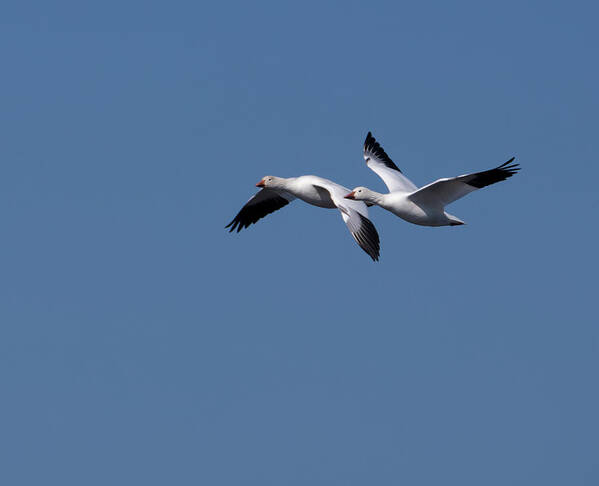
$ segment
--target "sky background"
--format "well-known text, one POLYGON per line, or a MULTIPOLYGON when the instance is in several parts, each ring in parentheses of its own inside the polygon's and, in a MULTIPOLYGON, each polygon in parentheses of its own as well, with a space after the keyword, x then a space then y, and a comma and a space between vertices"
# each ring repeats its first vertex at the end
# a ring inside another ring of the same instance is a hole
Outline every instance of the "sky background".
POLYGON ((597 59, 599 9, 594 2, 113 2, 4 2, 0 8, 0 150, 0 481, 12 485, 365 485, 599 485, 599 339, 597 307, 599 69, 597 59), (411 225, 376 207, 369 213, 381 236, 381 260, 375 264, 352 241, 338 213, 296 202, 237 235, 223 229, 252 194, 261 176, 316 174, 350 187, 365 185, 382 192, 384 184, 362 163, 361 146, 369 129, 415 184, 496 166, 514 155, 523 168, 517 176, 455 202, 448 211, 469 223, 464 227, 424 228, 411 225))

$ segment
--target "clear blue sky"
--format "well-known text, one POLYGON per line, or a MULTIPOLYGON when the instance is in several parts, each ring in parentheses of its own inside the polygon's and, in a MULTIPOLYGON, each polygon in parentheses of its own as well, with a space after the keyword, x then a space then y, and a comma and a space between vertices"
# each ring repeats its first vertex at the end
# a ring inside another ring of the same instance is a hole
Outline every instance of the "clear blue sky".
POLYGON ((0 481, 8 485, 344 485, 599 485, 599 337, 597 313, 598 112, 597 5, 591 2, 95 2, 3 2, 0 11, 1 106, 0 223, 0 481), (518 176, 457 201, 449 210, 469 224, 454 228, 417 228, 375 207, 370 214, 381 235, 381 261, 375 264, 351 241, 338 213, 295 203, 237 235, 223 228, 253 193, 260 176, 316 174, 349 186, 385 187, 363 164, 360 148, 369 129, 415 184, 492 167, 515 155, 524 168, 518 176))

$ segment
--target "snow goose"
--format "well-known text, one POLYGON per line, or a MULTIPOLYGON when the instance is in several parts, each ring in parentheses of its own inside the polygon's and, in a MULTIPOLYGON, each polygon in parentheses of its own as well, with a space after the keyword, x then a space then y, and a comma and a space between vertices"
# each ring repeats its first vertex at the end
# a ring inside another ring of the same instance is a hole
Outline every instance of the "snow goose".
POLYGON ((351 234, 360 247, 376 262, 379 257, 379 236, 376 229, 368 217, 368 211, 365 203, 344 199, 344 195, 348 193, 349 189, 324 178, 309 175, 292 178, 283 178, 272 176, 265 176, 255 186, 263 188, 249 200, 230 223, 225 227, 238 232, 256 222, 267 215, 283 207, 296 198, 300 199, 312 205, 325 208, 336 208, 340 210, 341 215, 351 234))
POLYGON ((364 157, 367 165, 383 180, 390 192, 386 194, 381 194, 364 187, 357 187, 344 197, 347 199, 363 201, 371 205, 375 204, 412 223, 425 226, 450 226, 463 225, 463 221, 445 211, 445 206, 476 190, 504 180, 515 174, 520 168, 518 164, 513 164, 514 157, 496 168, 481 172, 468 174, 452 178, 443 178, 422 187, 418 188, 407 178, 388 156, 369 131, 364 144, 364 157))

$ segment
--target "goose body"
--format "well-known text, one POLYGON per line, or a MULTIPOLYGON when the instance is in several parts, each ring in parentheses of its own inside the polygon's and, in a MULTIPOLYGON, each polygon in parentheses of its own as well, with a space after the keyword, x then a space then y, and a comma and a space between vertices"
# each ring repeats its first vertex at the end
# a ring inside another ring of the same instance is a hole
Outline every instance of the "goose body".
POLYGON ((388 210, 397 216, 411 223, 426 226, 455 226, 465 224, 462 220, 457 217, 446 212, 445 206, 466 195, 476 190, 509 178, 519 170, 519 165, 512 163, 514 158, 495 168, 483 172, 473 173, 451 178, 444 178, 419 188, 405 176, 389 157, 369 131, 364 144, 364 158, 367 164, 383 181, 388 188, 390 192, 385 195, 371 190, 365 187, 357 187, 344 197, 348 199, 363 201, 368 204, 377 205, 388 210))
POLYGON ((368 210, 365 202, 348 200, 343 197, 350 190, 334 182, 317 176, 307 175, 299 177, 285 178, 270 176, 265 177, 255 186, 263 188, 246 203, 235 217, 226 227, 238 232, 256 222, 267 215, 285 206, 295 199, 299 199, 311 205, 324 208, 338 209, 352 236, 358 244, 373 260, 377 261, 379 257, 380 247, 378 232, 368 217, 368 210))
POLYGON ((426 201, 418 203, 409 198, 410 193, 396 191, 392 193, 382 194, 377 199, 377 205, 389 211, 408 222, 419 225, 426 226, 437 226, 456 225, 465 224, 460 219, 442 210, 436 205, 430 204, 426 201))

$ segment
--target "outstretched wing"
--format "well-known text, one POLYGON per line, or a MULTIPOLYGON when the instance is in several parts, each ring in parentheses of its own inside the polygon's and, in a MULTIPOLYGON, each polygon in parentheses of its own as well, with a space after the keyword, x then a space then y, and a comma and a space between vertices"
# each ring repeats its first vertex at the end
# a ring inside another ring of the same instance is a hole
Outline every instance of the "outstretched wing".
POLYGON ((391 192, 401 191, 402 192, 414 192, 417 188, 401 171, 390 158, 369 131, 364 144, 364 158, 368 167, 376 173, 383 181, 391 192))
POLYGON ((507 179, 520 170, 519 163, 512 164, 514 157, 503 164, 493 169, 481 172, 463 175, 457 177, 440 179, 432 183, 424 186, 407 197, 418 204, 431 205, 439 205, 444 206, 453 202, 476 190, 507 179))
POLYGON ((288 193, 280 194, 270 189, 264 188, 249 199, 236 216, 225 228, 230 228, 229 233, 236 229, 238 233, 242 229, 247 227, 269 214, 283 207, 296 198, 288 193))
POLYGON ((380 253, 380 242, 378 233, 374 225, 368 218, 368 210, 366 206, 362 201, 349 200, 342 197, 350 190, 340 185, 324 179, 320 179, 319 184, 313 184, 316 188, 327 190, 330 195, 332 200, 340 211, 343 219, 351 234, 354 239, 358 244, 374 261, 378 261, 380 253))
POLYGON ((357 211, 351 208, 343 208, 339 207, 343 218, 353 238, 364 251, 371 257, 373 261, 378 261, 380 253, 380 242, 378 233, 372 222, 366 217, 357 211))

